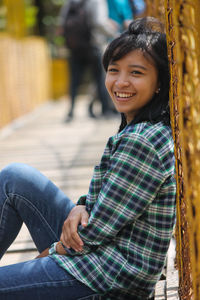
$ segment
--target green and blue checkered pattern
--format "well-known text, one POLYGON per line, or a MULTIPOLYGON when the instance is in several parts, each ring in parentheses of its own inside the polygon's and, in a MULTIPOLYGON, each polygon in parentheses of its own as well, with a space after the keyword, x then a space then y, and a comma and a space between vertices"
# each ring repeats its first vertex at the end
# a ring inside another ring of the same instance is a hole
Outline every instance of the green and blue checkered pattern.
POLYGON ((80 198, 77 204, 85 204, 90 216, 87 228, 79 227, 79 233, 85 244, 83 252, 78 253, 69 248, 68 257, 55 254, 51 254, 58 264, 79 280, 98 293, 107 294, 106 299, 147 299, 152 293, 161 274, 173 229, 175 218, 175 197, 176 193, 174 147, 170 127, 166 126, 161 123, 153 124, 145 122, 136 125, 130 124, 122 131, 109 139, 99 165, 94 168, 94 172, 87 195, 80 198))

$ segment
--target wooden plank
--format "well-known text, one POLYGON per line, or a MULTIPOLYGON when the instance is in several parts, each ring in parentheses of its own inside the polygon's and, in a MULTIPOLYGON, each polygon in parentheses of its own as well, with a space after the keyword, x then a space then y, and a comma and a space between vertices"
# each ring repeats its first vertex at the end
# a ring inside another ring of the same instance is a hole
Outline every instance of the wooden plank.
POLYGON ((166 282, 165 280, 161 280, 157 283, 155 291, 155 300, 166 300, 165 293, 166 286, 166 282))
POLYGON ((3 257, 0 261, 0 267, 2 267, 8 265, 22 262, 34 259, 38 254, 38 252, 34 251, 29 251, 27 252, 22 252, 12 253, 8 253, 5 255, 3 257))
POLYGON ((179 284, 178 279, 178 270, 175 269, 176 248, 176 243, 174 238, 172 238, 171 241, 170 246, 168 251, 167 264, 166 290, 166 299, 169 300, 179 300, 178 287, 179 284))

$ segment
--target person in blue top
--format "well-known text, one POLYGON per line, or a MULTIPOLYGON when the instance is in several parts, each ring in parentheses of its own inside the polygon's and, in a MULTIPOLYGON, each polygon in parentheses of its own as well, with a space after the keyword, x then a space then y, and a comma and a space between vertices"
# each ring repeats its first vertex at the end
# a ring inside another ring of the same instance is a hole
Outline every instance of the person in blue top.
POLYGON ((107 0, 109 14, 109 18, 114 21, 117 25, 118 27, 118 31, 120 32, 127 28, 136 15, 138 16, 144 13, 146 6, 144 0, 107 0))

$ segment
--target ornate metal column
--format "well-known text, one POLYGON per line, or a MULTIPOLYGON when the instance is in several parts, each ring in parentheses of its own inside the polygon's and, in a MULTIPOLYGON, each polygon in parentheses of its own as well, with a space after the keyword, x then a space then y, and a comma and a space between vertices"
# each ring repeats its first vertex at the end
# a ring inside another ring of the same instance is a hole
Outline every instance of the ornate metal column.
POLYGON ((177 178, 177 248, 178 252, 177 259, 179 269, 180 283, 179 291, 181 300, 200 299, 200 42, 199 38, 200 32, 199 20, 200 12, 200 4, 199 0, 165 0, 166 22, 166 28, 168 40, 168 45, 171 75, 171 89, 170 93, 171 107, 171 118, 175 143, 175 147, 177 178))

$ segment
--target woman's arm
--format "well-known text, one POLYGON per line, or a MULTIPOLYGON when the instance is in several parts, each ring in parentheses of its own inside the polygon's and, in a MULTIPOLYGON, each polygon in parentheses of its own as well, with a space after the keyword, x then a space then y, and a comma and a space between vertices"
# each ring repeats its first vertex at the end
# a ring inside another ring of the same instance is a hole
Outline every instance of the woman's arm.
MULTIPOLYGON (((87 226, 88 222, 89 215, 86 210, 84 205, 78 205, 73 208, 69 214, 63 225, 62 233, 59 242, 57 242, 56 247, 56 252, 61 255, 67 255, 67 253, 64 247, 73 249, 80 252, 83 250, 82 248, 84 244, 83 243, 77 232, 78 231, 78 227, 80 224, 84 227, 87 226)), ((47 248, 39 254, 36 258, 39 258, 44 257, 49 255, 49 249, 51 248, 47 248)))
MULTIPOLYGON (((136 134, 133 136, 127 135, 120 141, 116 150, 110 158, 110 168, 104 175, 100 192, 96 201, 90 213, 88 224, 86 227, 80 226, 78 229, 78 233, 84 244, 83 249, 79 254, 71 249, 67 251, 69 255, 74 255, 88 253, 100 245, 114 242, 121 229, 128 224, 134 222, 140 217, 155 198, 162 184, 165 180, 166 175, 161 162, 156 151, 153 146, 145 137, 136 134)), ((95 175, 92 181, 95 186, 95 175)), ((97 178, 100 175, 96 174, 97 178)))

